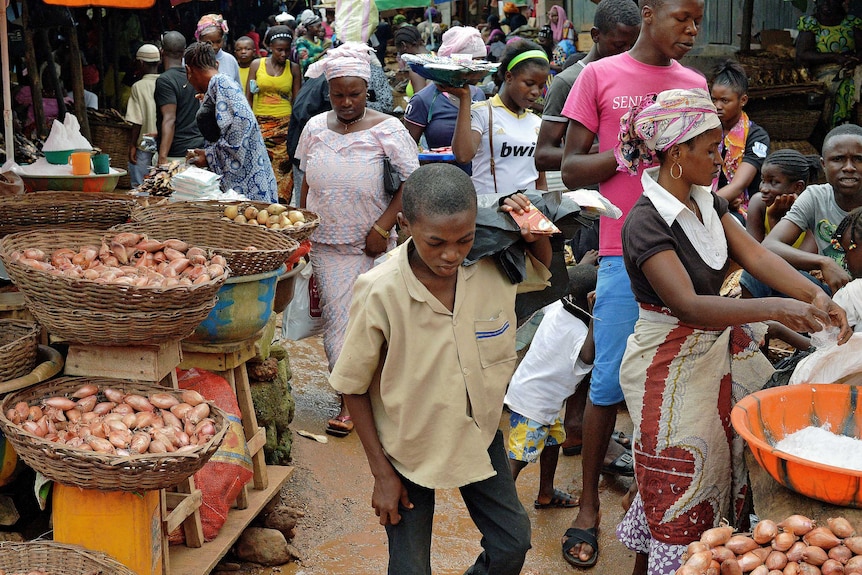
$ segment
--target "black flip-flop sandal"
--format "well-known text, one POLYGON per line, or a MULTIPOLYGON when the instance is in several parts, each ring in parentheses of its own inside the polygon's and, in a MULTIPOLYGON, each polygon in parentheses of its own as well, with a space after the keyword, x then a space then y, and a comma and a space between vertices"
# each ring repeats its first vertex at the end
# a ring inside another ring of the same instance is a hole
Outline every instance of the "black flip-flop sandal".
POLYGON ((614 441, 628 450, 632 450, 632 445, 631 438, 621 431, 614 431, 611 437, 614 441))
POLYGON ((634 475, 633 458, 631 453, 627 451, 622 453, 610 463, 602 466, 601 471, 602 474, 627 477, 633 477, 634 475))
POLYGON ((567 563, 575 567, 584 568, 590 568, 596 565, 599 552, 597 536, 597 531, 596 527, 585 529, 571 527, 565 533, 566 540, 562 545, 562 554, 567 563), (569 552, 572 548, 581 543, 585 543, 593 548, 594 552, 588 560, 584 561, 573 555, 569 552))
POLYGON ((562 446, 562 454, 565 456, 576 456, 582 453, 583 444, 577 444, 579 445, 567 446, 562 446))
POLYGON ((537 500, 534 501, 534 508, 537 509, 564 508, 571 508, 579 506, 579 499, 569 494, 558 489, 554 489, 553 495, 551 499, 548 503, 541 503, 537 500))

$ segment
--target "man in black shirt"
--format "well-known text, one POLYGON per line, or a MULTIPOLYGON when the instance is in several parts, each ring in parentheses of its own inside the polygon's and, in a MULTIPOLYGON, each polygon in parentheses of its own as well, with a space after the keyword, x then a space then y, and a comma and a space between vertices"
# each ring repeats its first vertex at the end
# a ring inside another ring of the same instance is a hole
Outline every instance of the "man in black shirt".
POLYGON ((154 95, 157 111, 158 155, 158 164, 162 165, 174 160, 184 161, 188 149, 204 147, 204 140, 196 123, 196 114, 200 106, 195 90, 188 81, 182 60, 186 44, 184 36, 177 31, 169 31, 162 36, 162 60, 165 71, 157 78, 154 95))

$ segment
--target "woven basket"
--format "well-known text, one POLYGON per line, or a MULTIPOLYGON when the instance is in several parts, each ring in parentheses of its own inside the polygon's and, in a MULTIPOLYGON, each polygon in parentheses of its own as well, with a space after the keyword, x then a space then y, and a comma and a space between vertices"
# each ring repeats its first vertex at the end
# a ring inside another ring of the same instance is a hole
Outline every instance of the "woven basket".
POLYGON ((102 552, 92 551, 79 546, 49 541, 37 541, 21 542, 5 541, 0 543, 0 569, 10 574, 25 573, 37 570, 53 575, 136 575, 129 568, 102 552))
MULTIPOLYGON (((109 123, 95 119, 91 116, 89 120, 91 135, 91 142, 94 147, 100 148, 102 152, 109 155, 113 163, 120 163, 120 167, 124 168, 128 158, 132 128, 132 123, 115 121, 109 123)), ((130 175, 126 174, 119 178, 117 188, 131 189, 130 175)))
MULTIPOLYGON (((259 209, 264 209, 271 205, 263 202, 235 201, 230 202, 210 200, 210 201, 168 203, 160 206, 133 209, 131 217, 132 221, 142 221, 170 219, 174 222, 177 218, 188 217, 206 217, 214 219, 221 219, 224 215, 224 210, 227 206, 236 205, 241 213, 249 206, 253 206, 259 209)), ((299 242, 310 237, 313 232, 320 224, 320 218, 318 214, 307 210, 288 206, 288 210, 298 210, 305 216, 306 222, 300 226, 295 226, 288 229, 272 230, 287 236, 299 242)), ((247 226, 254 228, 253 224, 247 226)))
POLYGON ((40 331, 39 325, 26 321, 10 319, 0 319, 0 381, 6 381, 20 377, 32 371, 35 367, 37 351, 37 342, 40 331))
MULTIPOLYGON (((89 383, 96 384, 101 390, 110 387, 127 394, 149 395, 156 392, 172 394, 179 399, 180 391, 153 384, 106 378, 63 377, 7 395, 3 400, 0 427, 21 459, 28 465, 48 478, 61 484, 91 489, 137 492, 172 487, 200 470, 220 446, 229 427, 228 414, 210 403, 210 416, 217 433, 207 442, 190 451, 161 454, 139 454, 127 456, 97 453, 65 446, 31 434, 11 422, 4 414, 21 400, 31 406, 38 405, 46 398, 56 396, 69 396, 83 385, 89 383)), ((99 401, 106 401, 100 390, 99 401)))
POLYGON ((298 242, 282 234, 273 233, 262 228, 253 226, 240 226, 230 222, 196 216, 188 218, 180 217, 162 220, 151 220, 114 226, 110 231, 143 233, 152 238, 159 240, 175 238, 224 256, 232 277, 252 275, 269 272, 280 268, 285 262, 299 247, 298 242), (255 251, 248 251, 248 247, 255 247, 255 251))
POLYGON ((76 249, 84 245, 100 245, 104 231, 56 229, 13 234, 0 239, 0 256, 12 280, 23 294, 32 313, 48 331, 70 342, 119 346, 148 341, 154 343, 182 338, 190 334, 215 305, 217 292, 228 276, 227 272, 200 285, 165 287, 145 287, 111 284, 53 274, 10 260, 12 252, 35 247, 49 253, 61 247, 76 249), (110 334, 110 339, 102 339, 103 334, 110 334))
POLYGON ((0 198, 0 236, 16 232, 67 226, 71 224, 86 224, 92 229, 105 229, 129 220, 132 209, 137 203, 135 198, 121 194, 107 193, 61 192, 40 192, 17 196, 0 198))

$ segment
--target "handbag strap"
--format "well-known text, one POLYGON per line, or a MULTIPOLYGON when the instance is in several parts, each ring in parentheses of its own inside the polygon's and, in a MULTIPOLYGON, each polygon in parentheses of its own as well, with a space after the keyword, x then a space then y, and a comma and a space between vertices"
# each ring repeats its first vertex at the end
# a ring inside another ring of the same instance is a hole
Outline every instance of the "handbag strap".
POLYGON ((493 140, 493 106, 490 100, 488 100, 489 122, 489 135, 490 157, 490 169, 494 184, 495 193, 499 193, 497 187, 497 186, 493 140))

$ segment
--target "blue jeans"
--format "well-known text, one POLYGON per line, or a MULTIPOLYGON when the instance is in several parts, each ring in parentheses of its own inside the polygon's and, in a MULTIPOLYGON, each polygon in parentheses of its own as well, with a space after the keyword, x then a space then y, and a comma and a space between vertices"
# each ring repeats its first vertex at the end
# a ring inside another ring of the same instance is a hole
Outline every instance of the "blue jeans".
POLYGON ((128 169, 132 187, 136 187, 140 185, 148 173, 152 165, 152 161, 154 153, 138 149, 136 153, 136 164, 128 163, 128 169))
POLYGON ((625 400, 619 381, 620 364, 625 350, 628 336, 632 334, 639 314, 622 256, 602 256, 600 260, 596 288, 596 302, 592 314, 598 319, 593 324, 593 333, 595 345, 595 359, 589 393, 591 402, 598 406, 612 406, 625 400))
MULTIPOLYGON (((473 565, 466 571, 464 575, 517 575, 521 572, 527 552, 530 548, 531 529, 529 517, 518 498, 505 450, 502 433, 498 429, 488 451, 496 476, 461 487, 460 492, 471 517, 482 535, 481 543, 483 550, 473 565)), ((402 518, 398 525, 386 525, 390 555, 388 575, 431 575, 430 557, 432 526, 435 504, 435 491, 415 484, 401 477, 414 509, 398 508, 402 518)))
MULTIPOLYGON (((746 271, 743 271, 740 277, 740 285, 744 287, 751 294, 753 298, 774 297, 789 297, 784 294, 774 289, 757 279, 746 271)), ((832 292, 829 286, 823 282, 815 278, 806 272, 799 271, 804 277, 821 288, 828 295, 832 296, 832 292)))

